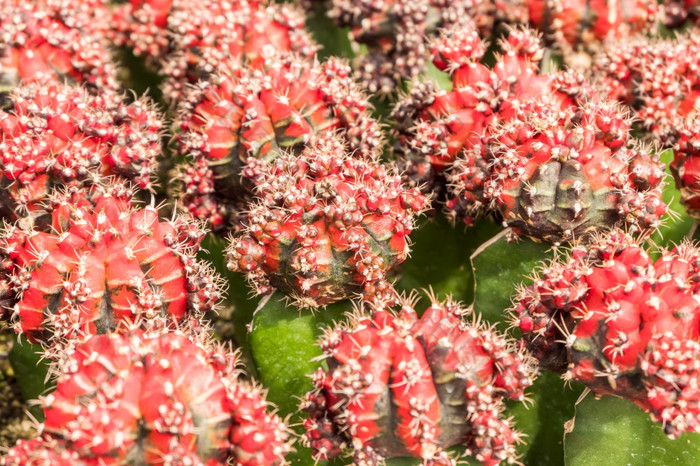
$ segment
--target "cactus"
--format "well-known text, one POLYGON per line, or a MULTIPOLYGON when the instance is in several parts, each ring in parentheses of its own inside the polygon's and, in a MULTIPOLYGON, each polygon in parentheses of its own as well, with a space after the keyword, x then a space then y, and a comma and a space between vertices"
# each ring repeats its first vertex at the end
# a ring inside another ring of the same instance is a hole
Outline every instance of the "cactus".
POLYGON ((544 367, 563 372, 566 379, 583 382, 599 395, 615 395, 629 399, 648 412, 655 421, 662 422, 668 436, 677 436, 686 431, 700 432, 700 399, 696 396, 700 373, 697 363, 691 360, 700 347, 700 316, 697 303, 699 291, 700 250, 688 243, 682 243, 671 251, 663 250, 655 262, 636 240, 620 230, 614 230, 596 238, 588 244, 575 246, 568 255, 543 266, 535 275, 533 285, 521 289, 516 299, 515 315, 525 343, 544 367))
POLYGON ((146 99, 141 99, 127 105, 123 97, 113 92, 103 91, 93 95, 83 87, 57 84, 27 84, 16 89, 8 98, 13 108, 0 112, 0 185, 6 194, 0 201, 0 214, 9 219, 30 215, 39 211, 53 189, 91 183, 98 176, 111 176, 124 181, 131 181, 140 188, 151 189, 151 179, 161 147, 162 122, 159 114, 146 99))
POLYGON ((260 389, 240 380, 237 365, 238 355, 187 333, 130 328, 123 334, 91 335, 60 364, 56 390, 40 399, 47 418, 40 427, 41 438, 25 442, 21 442, 7 453, 3 465, 26 464, 30 461, 58 464, 117 464, 126 463, 151 464, 229 464, 244 466, 281 465, 290 449, 288 429, 279 417, 268 412, 268 406, 260 389))
POLYGON ((377 464, 379 459, 397 456, 412 456, 422 459, 425 465, 453 465, 457 463, 444 452, 446 448, 461 444, 466 446, 466 453, 487 466, 515 460, 515 444, 521 436, 502 415, 505 399, 524 400, 524 392, 532 383, 534 372, 528 357, 517 351, 510 341, 476 322, 467 323, 462 318, 472 312, 449 300, 442 302, 433 300, 420 319, 411 300, 404 300, 398 313, 378 309, 371 315, 361 312, 351 317, 350 322, 328 330, 320 343, 328 369, 319 369, 313 376, 315 388, 302 400, 302 409, 307 412, 305 441, 312 447, 316 461, 338 456, 348 449, 353 449, 354 464, 377 464))
POLYGON ((355 156, 368 159, 376 156, 382 140, 378 122, 369 115, 370 106, 362 92, 358 90, 350 76, 351 69, 339 59, 331 59, 322 64, 301 59, 293 54, 267 54, 263 69, 252 70, 239 67, 234 63, 222 66, 216 76, 192 89, 180 108, 179 134, 180 150, 188 159, 181 170, 183 206, 193 215, 208 222, 215 231, 227 228, 239 229, 243 212, 251 198, 258 164, 271 161, 283 151, 293 151, 297 153, 327 132, 335 131, 348 145, 348 150, 355 156))
POLYGON ((5 294, 16 330, 35 342, 62 344, 64 340, 113 331, 120 323, 166 315, 174 322, 190 316, 197 317, 216 306, 221 294, 218 275, 206 264, 194 258, 205 232, 190 217, 180 217, 170 222, 160 221, 155 207, 135 208, 132 202, 133 191, 121 183, 55 193, 50 199, 51 225, 43 231, 21 223, 7 228, 0 237, 5 294))
POLYGON ((414 227, 414 218, 426 208, 427 200, 417 189, 407 189, 402 186, 400 177, 377 162, 353 158, 341 141, 333 137, 327 137, 306 148, 300 155, 285 154, 260 170, 256 193, 259 199, 251 208, 247 216, 247 230, 233 239, 228 249, 228 268, 245 273, 258 294, 268 293, 275 288, 295 299, 298 305, 305 307, 317 307, 362 293, 375 300, 393 292, 386 276, 389 269, 405 260, 409 251, 409 235, 414 227))

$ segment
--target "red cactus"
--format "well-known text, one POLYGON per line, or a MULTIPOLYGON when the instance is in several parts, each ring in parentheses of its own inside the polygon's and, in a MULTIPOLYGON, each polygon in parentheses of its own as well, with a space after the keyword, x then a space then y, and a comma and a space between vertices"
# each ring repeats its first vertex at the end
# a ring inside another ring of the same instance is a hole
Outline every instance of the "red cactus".
POLYGON ((215 229, 239 226, 241 213, 249 200, 255 171, 250 163, 273 160, 282 151, 300 151, 316 138, 333 130, 346 141, 353 155, 364 158, 373 158, 381 144, 381 134, 378 122, 370 116, 366 98, 356 87, 350 75, 351 69, 338 59, 331 59, 323 64, 302 60, 291 54, 271 54, 261 70, 243 69, 236 66, 222 67, 212 82, 202 83, 191 91, 181 109, 180 151, 191 159, 182 169, 183 205, 195 216, 208 222, 215 229))
POLYGON ((465 444, 468 453, 483 464, 491 465, 515 460, 515 442, 521 437, 502 416, 504 399, 523 400, 525 389, 531 385, 534 372, 527 358, 516 351, 510 342, 490 329, 461 320, 469 311, 448 300, 445 304, 434 301, 419 320, 411 302, 405 302, 399 314, 377 310, 371 317, 363 314, 351 317, 350 322, 328 331, 321 342, 327 365, 313 376, 315 387, 302 401, 302 407, 310 416, 305 422, 305 440, 311 447, 316 459, 334 458, 350 448, 354 450, 354 464, 377 464, 380 459, 396 456, 420 457, 426 465, 457 464, 443 451, 452 445, 465 444))
POLYGON ((260 389, 239 380, 236 354, 178 332, 131 330, 127 334, 94 335, 76 347, 74 352, 61 365, 56 390, 41 399, 46 417, 41 429, 41 439, 19 444, 8 453, 3 464, 23 464, 30 459, 57 461, 50 464, 191 464, 253 466, 280 465, 290 450, 287 427, 276 415, 270 414, 260 389))
POLYGON ((38 209, 46 200, 53 187, 80 184, 98 175, 114 176, 119 179, 131 181, 142 188, 151 188, 150 179, 161 149, 161 117, 146 99, 127 104, 119 94, 105 91, 92 95, 83 88, 59 84, 28 84, 20 87, 10 95, 11 111, 0 111, 0 184, 7 194, 0 201, 0 212, 9 218, 25 215, 38 209))
POLYGON ((413 78, 424 72, 428 57, 426 42, 440 30, 467 21, 473 21, 479 30, 489 32, 495 20, 495 2, 480 0, 454 1, 436 0, 387 0, 375 1, 331 0, 332 7, 328 13, 339 27, 351 27, 351 37, 354 41, 368 46, 369 54, 362 58, 358 66, 363 85, 372 93, 390 94, 394 92, 400 80, 413 78))
POLYGON ((443 173, 460 155, 487 141, 483 140, 491 131, 516 113, 521 102, 553 93, 563 108, 572 105, 592 92, 589 87, 575 77, 554 74, 537 75, 536 65, 543 53, 537 36, 529 30, 513 30, 502 44, 505 53, 491 70, 479 62, 485 49, 475 29, 470 26, 452 28, 430 46, 437 68, 451 72, 453 91, 438 90, 432 83, 416 84, 407 96, 400 101, 393 114, 397 122, 395 133, 397 138, 396 151, 410 181, 426 190, 441 193, 444 189, 443 173), (576 87, 570 86, 575 81, 576 87))
POLYGON ((112 331, 122 322, 133 321, 140 317, 148 318, 166 314, 172 321, 179 321, 189 314, 197 315, 214 307, 220 296, 217 275, 204 264, 197 261, 195 256, 204 233, 191 218, 182 217, 172 222, 162 222, 153 206, 136 210, 131 201, 132 191, 119 184, 56 194, 51 197, 51 230, 47 232, 15 226, 7 229, 0 238, 0 251, 4 257, 3 265, 16 331, 26 334, 30 340, 46 343, 85 335, 112 331))
POLYGON ((700 219, 700 114, 688 118, 682 119, 680 125, 675 128, 676 134, 676 143, 674 147, 674 159, 670 165, 677 185, 681 193, 681 200, 685 204, 687 213, 693 218, 700 219))
POLYGON ((294 52, 305 58, 313 57, 317 47, 304 28, 305 17, 291 6, 270 4, 261 0, 208 0, 197 2, 182 0, 132 0, 131 4, 117 10, 115 23, 118 29, 122 29, 122 40, 132 45, 136 53, 149 55, 158 62, 167 79, 163 90, 173 103, 178 101, 186 84, 193 84, 209 76, 224 61, 236 61, 248 67, 257 67, 263 64, 263 51, 267 49, 294 52))
POLYGON ((299 155, 285 154, 260 170, 257 185, 258 202, 251 207, 247 217, 247 231, 235 237, 228 249, 229 269, 246 273, 258 293, 267 293, 274 287, 295 298, 304 307, 314 307, 347 298, 361 292, 370 295, 391 293, 385 276, 391 267, 404 261, 409 251, 408 236, 412 230, 415 216, 425 209, 428 200, 417 190, 403 188, 400 177, 377 162, 353 158, 337 138, 320 139, 299 155))
POLYGON ((525 343, 545 367, 560 371, 566 370, 565 377, 583 382, 598 394, 612 394, 627 398, 649 412, 653 419, 663 423, 667 434, 676 436, 685 431, 700 432, 700 399, 697 394, 700 372, 695 356, 688 357, 700 347, 700 314, 697 302, 700 297, 700 250, 689 244, 681 244, 672 251, 661 251, 661 257, 654 262, 632 237, 620 231, 613 231, 594 240, 590 245, 574 247, 569 258, 558 259, 535 274, 533 285, 522 289, 517 299, 515 313, 525 343))
MULTIPOLYGON (((602 42, 610 38, 619 39, 638 32, 650 30, 658 19, 658 1, 652 0, 525 0, 530 25, 543 32, 567 52, 577 48, 595 49, 602 42)), ((523 0, 516 0, 517 4, 523 0)))
POLYGON ((38 0, 29 2, 22 0, 1 0, 0 8, 0 91, 9 92, 21 82, 68 80, 84 84, 90 88, 117 89, 115 69, 111 63, 111 55, 104 37, 107 26, 105 19, 106 5, 100 0, 38 0))

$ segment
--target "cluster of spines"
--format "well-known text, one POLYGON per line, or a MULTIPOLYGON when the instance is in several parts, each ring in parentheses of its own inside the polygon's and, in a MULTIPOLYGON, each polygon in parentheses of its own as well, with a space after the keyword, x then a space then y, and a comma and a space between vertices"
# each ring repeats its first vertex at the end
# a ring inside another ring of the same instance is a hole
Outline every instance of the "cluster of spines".
POLYGON ((666 208, 661 199, 662 166, 656 156, 630 142, 630 119, 620 106, 601 100, 582 75, 571 71, 537 75, 535 65, 543 56, 537 35, 527 30, 513 30, 501 44, 504 53, 491 70, 478 62, 485 48, 473 27, 449 30, 431 46, 437 68, 450 72, 453 83, 452 92, 437 91, 432 84, 417 85, 397 106, 394 115, 398 122, 396 151, 408 182, 434 192, 445 201, 450 218, 463 218, 468 225, 485 212, 493 212, 517 233, 556 243, 578 237, 606 224, 623 224, 638 230, 655 228, 666 208))
POLYGON ((244 69, 233 63, 223 67, 207 82, 202 82, 190 91, 180 107, 180 151, 189 158, 181 170, 182 190, 181 197, 185 208, 193 215, 208 222, 213 229, 240 228, 241 217, 249 200, 259 171, 283 151, 299 152, 327 132, 334 132, 345 141, 353 156, 368 159, 375 157, 383 141, 378 122, 370 116, 370 104, 351 78, 351 69, 340 59, 331 59, 322 64, 287 53, 265 54, 265 63, 258 69, 244 69))
POLYGON ((692 356, 700 346, 700 313, 697 305, 700 289, 700 250, 688 243, 681 243, 673 251, 663 250, 656 261, 628 234, 617 229, 596 238, 587 244, 575 246, 567 257, 561 257, 542 267, 533 278, 533 284, 521 289, 516 299, 515 316, 525 344, 544 367, 564 373, 566 379, 583 382, 599 395, 611 394, 627 398, 650 413, 653 419, 663 424, 667 434, 675 437, 686 431, 700 432, 700 398, 697 393, 700 376, 700 368, 692 356))
POLYGON ((55 392, 39 398, 46 416, 39 439, 19 442, 2 460, 2 464, 13 465, 34 461, 55 464, 84 464, 134 462, 146 464, 231 464, 239 466, 280 465, 290 450, 289 430, 281 419, 271 412, 260 389, 241 380, 237 367, 238 355, 213 343, 203 334, 190 329, 186 332, 168 330, 166 322, 145 331, 136 327, 125 327, 122 332, 90 337, 76 346, 61 362, 55 392))
POLYGON ((92 95, 83 87, 55 83, 41 84, 34 83, 20 86, 9 97, 11 109, 0 111, 0 184, 5 191, 5 199, 0 201, 0 211, 9 218, 25 216, 41 208, 54 188, 77 186, 91 183, 98 177, 111 176, 123 181, 129 181, 141 188, 150 189, 152 176, 161 150, 162 122, 158 113, 147 100, 140 99, 130 104, 119 94, 107 90, 92 95))
POLYGON ((194 219, 183 216, 168 223, 160 220, 154 207, 135 208, 132 201, 133 191, 123 184, 107 184, 55 193, 50 199, 51 225, 46 228, 20 222, 7 228, 0 237, 3 271, 3 301, 15 324, 16 332, 25 334, 29 339, 61 348, 66 342, 92 334, 111 332, 122 323, 166 315, 173 323, 199 318, 206 312, 215 308, 221 296, 221 285, 217 274, 206 264, 195 259, 204 233, 194 219))
POLYGON ((302 399, 302 409, 309 413, 304 440, 310 445, 317 461, 338 456, 352 448, 354 464, 377 464, 381 459, 396 456, 420 457, 426 465, 455 465, 455 461, 444 450, 458 444, 466 445, 466 454, 487 465, 515 461, 515 446, 521 435, 511 427, 511 421, 503 418, 504 399, 524 400, 524 390, 531 385, 534 371, 530 360, 505 338, 476 322, 468 323, 462 318, 470 312, 451 300, 441 303, 434 300, 420 319, 417 315, 412 301, 403 301, 400 312, 376 309, 369 315, 362 312, 350 317, 349 322, 328 330, 320 343, 328 369, 318 369, 313 378, 315 388, 302 399))
POLYGON ((289 5, 277 5, 258 0, 210 0, 194 3, 184 0, 173 0, 169 3, 156 0, 136 2, 119 9, 115 15, 119 38, 138 53, 148 54, 167 78, 163 86, 164 92, 171 102, 179 101, 188 83, 194 84, 210 75, 225 61, 236 61, 248 67, 255 68, 262 64, 264 50, 276 50, 293 52, 308 59, 315 54, 317 47, 306 30, 304 16, 289 5))
POLYGON ((415 78, 425 71, 428 60, 427 42, 429 38, 437 34, 440 29, 447 28, 464 21, 471 21, 482 31, 489 31, 494 23, 495 11, 492 2, 480 0, 452 2, 441 0, 389 0, 356 2, 349 0, 333 0, 328 14, 338 26, 351 28, 351 37, 357 42, 368 46, 369 52, 358 65, 358 74, 363 84, 371 93, 390 94, 394 93, 402 80, 415 78))
POLYGON ((61 82, 67 80, 82 84, 92 89, 117 89, 116 72, 105 36, 108 26, 105 20, 107 8, 101 0, 43 0, 31 1, 5 0, 0 3, 0 80, 1 92, 6 93, 22 82, 47 81, 61 82))
POLYGON ((260 170, 256 184, 257 200, 248 211, 245 231, 234 238, 228 249, 228 266, 231 270, 245 272, 257 293, 266 293, 275 288, 297 299, 298 304, 313 307, 324 305, 362 293, 373 299, 392 293, 386 274, 393 266, 404 261, 409 251, 409 235, 413 229, 415 218, 426 208, 428 201, 417 189, 407 189, 392 169, 375 161, 353 157, 341 140, 335 137, 324 137, 307 147, 300 155, 284 154, 260 170))

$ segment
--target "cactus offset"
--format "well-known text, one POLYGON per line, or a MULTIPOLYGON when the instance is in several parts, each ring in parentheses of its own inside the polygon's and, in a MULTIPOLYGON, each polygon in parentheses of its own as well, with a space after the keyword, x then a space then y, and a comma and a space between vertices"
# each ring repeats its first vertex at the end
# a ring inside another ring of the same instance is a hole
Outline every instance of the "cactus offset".
POLYGON ((80 345, 60 364, 56 391, 41 398, 46 418, 42 426, 40 439, 18 444, 3 460, 5 464, 24 464, 22 458, 50 459, 58 464, 230 464, 240 466, 281 465, 290 449, 288 427, 275 415, 270 413, 262 391, 240 380, 236 354, 212 345, 206 338, 161 330, 128 329, 127 334, 93 335, 80 345))
POLYGON ((414 226, 415 217, 425 209, 428 200, 417 190, 403 188, 400 177, 378 162, 353 158, 337 137, 319 139, 299 155, 285 154, 259 171, 256 193, 259 198, 247 215, 247 231, 234 238, 228 249, 228 266, 231 270, 245 272, 258 293, 266 293, 275 288, 296 299, 303 306, 314 307, 331 303, 363 292, 367 295, 384 294, 390 286, 386 281, 388 270, 406 259, 409 251, 408 237, 414 226))
POLYGON ((85 85, 91 89, 117 89, 116 70, 111 63, 111 56, 104 35, 108 27, 105 21, 106 7, 101 0, 38 0, 29 2, 22 0, 1 0, 0 5, 0 80, 0 92, 7 93, 23 82, 48 81, 61 82, 67 80, 85 85))
POLYGON ((313 377, 315 389, 302 400, 302 409, 307 412, 305 441, 310 445, 317 461, 338 456, 348 449, 354 450, 354 464, 378 464, 379 460, 396 456, 413 456, 422 459, 425 465, 453 465, 457 463, 444 450, 455 445, 466 445, 467 453, 486 466, 515 461, 515 444, 521 436, 502 415, 505 399, 524 400, 524 392, 532 383, 534 371, 528 358, 516 351, 514 345, 491 329, 462 320, 470 311, 449 300, 443 303, 434 301, 419 320, 412 302, 404 302, 399 314, 377 309, 372 316, 361 314, 351 317, 350 322, 329 330, 321 342, 328 369, 319 369, 313 377))
POLYGON ((113 176, 121 180, 127 180, 142 188, 151 188, 151 177, 157 163, 156 158, 161 150, 161 121, 158 113, 146 99, 127 104, 122 96, 106 91, 92 95, 83 88, 59 84, 28 84, 20 87, 10 95, 11 111, 0 111, 0 185, 6 194, 0 202, 0 213, 7 218, 27 215, 39 209, 54 187, 73 186, 91 182, 98 175, 113 176))
POLYGON ((544 366, 565 373, 565 378, 583 382, 599 395, 610 394, 627 398, 649 412, 654 420, 662 422, 668 435, 676 436, 685 431, 700 432, 700 399, 697 394, 700 371, 693 355, 700 347, 700 314, 697 303, 700 298, 700 250, 685 242, 671 251, 664 250, 655 262, 629 234, 616 230, 592 240, 588 246, 575 246, 568 258, 561 258, 544 267, 535 275, 533 285, 522 289, 517 297, 516 318, 525 343, 544 366))
POLYGON ((154 207, 135 208, 131 200, 133 192, 122 184, 103 186, 54 194, 50 199, 51 225, 47 232, 18 224, 9 228, 0 236, 0 252, 3 256, 3 272, 9 287, 6 300, 10 301, 16 331, 25 334, 30 340, 47 344, 54 341, 60 344, 66 339, 79 338, 88 334, 111 332, 122 322, 133 321, 142 316, 146 319, 165 314, 175 323, 190 315, 197 316, 216 306, 220 293, 217 273, 194 258, 204 233, 192 218, 181 217, 171 222, 160 221, 154 207))
POLYGON ((272 160, 284 151, 300 152, 305 146, 325 133, 334 131, 347 142, 349 151, 356 157, 373 158, 380 146, 382 137, 378 122, 370 116, 370 107, 365 97, 354 84, 349 67, 338 59, 331 59, 322 64, 301 59, 291 54, 269 54, 260 70, 239 68, 235 63, 225 66, 208 82, 202 82, 190 91, 180 110, 182 115, 179 125, 180 152, 190 159, 181 169, 183 205, 195 216, 206 221, 216 230, 230 227, 239 228, 242 214, 250 198, 258 163, 272 160))

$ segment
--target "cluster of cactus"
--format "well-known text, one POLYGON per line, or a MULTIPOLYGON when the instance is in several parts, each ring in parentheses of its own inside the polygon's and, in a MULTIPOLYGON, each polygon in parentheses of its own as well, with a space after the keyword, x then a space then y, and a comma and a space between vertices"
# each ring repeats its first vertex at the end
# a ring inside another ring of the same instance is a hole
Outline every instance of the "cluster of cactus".
POLYGON ((67 80, 83 84, 91 89, 117 89, 116 68, 112 60, 106 36, 109 26, 105 21, 107 9, 102 0, 34 0, 29 2, 20 0, 1 0, 0 5, 0 93, 5 94, 11 91, 20 83, 55 81, 60 82, 67 80))
POLYGON ((114 12, 113 22, 115 42, 132 46, 135 53, 146 56, 167 78, 163 86, 164 94, 173 102, 179 101, 188 83, 194 84, 215 72, 222 61, 235 61, 246 67, 255 68, 264 62, 263 52, 267 50, 290 51, 306 58, 313 57, 317 47, 305 29, 303 15, 291 6, 270 4, 263 0, 210 0, 195 2, 184 0, 132 0, 114 12))
POLYGON ((667 208, 661 199, 663 167, 656 156, 630 140, 631 121, 622 109, 598 96, 580 75, 570 71, 537 75, 536 64, 542 55, 538 37, 527 30, 512 31, 502 45, 504 52, 492 70, 478 62, 485 50, 475 29, 468 27, 449 30, 431 45, 436 65, 451 72, 453 91, 445 92, 428 83, 416 86, 396 107, 398 152, 410 181, 444 198, 450 216, 462 219, 468 225, 485 212, 494 211, 515 233, 555 243, 583 236, 603 225, 621 224, 638 231, 656 227, 667 208))
POLYGON ((662 250, 655 262, 636 239, 623 231, 613 230, 583 245, 574 246, 569 253, 543 266, 534 277, 533 284, 521 290, 514 313, 525 343, 545 368, 564 372, 565 378, 582 382, 598 394, 610 394, 627 398, 649 412, 654 420, 662 422, 667 435, 676 436, 685 431, 700 432, 700 399, 697 388, 700 383, 700 368, 697 359, 700 344, 700 249, 688 243, 682 243, 672 250, 662 250))
POLYGON ((188 159, 181 170, 181 197, 183 205, 195 216, 207 222, 215 230, 229 228, 240 229, 243 213, 251 199, 260 165, 273 160, 283 151, 299 152, 326 133, 334 132, 347 143, 347 148, 354 156, 369 159, 376 157, 382 138, 378 122, 369 115, 370 104, 351 78, 351 68, 339 60, 331 59, 322 64, 287 53, 271 53, 264 56, 264 62, 259 69, 244 68, 230 62, 208 81, 200 83, 189 92, 180 106, 179 133, 180 153, 188 159))
POLYGON ((162 122, 159 114, 146 99, 141 99, 128 104, 120 94, 108 90, 91 95, 85 87, 51 83, 33 83, 20 85, 8 96, 9 108, 0 112, 0 185, 4 192, 0 205, 0 215, 8 219, 33 215, 45 205, 52 190, 56 187, 90 185, 96 177, 107 176, 130 182, 143 189, 150 189, 157 158, 161 151, 161 136, 162 122))
POLYGON ((44 416, 34 437, 3 447, 2 465, 177 464, 283 465, 297 440, 308 464, 345 456, 358 466, 376 466, 393 457, 410 456, 429 466, 455 466, 466 455, 487 466, 518 463, 525 436, 508 413, 523 402, 540 368, 589 387, 596 394, 623 397, 640 407, 672 437, 700 430, 700 249, 688 241, 651 251, 645 243, 667 218, 665 171, 659 147, 676 150, 670 167, 690 215, 700 217, 700 86, 697 78, 700 36, 692 33, 664 41, 631 35, 698 19, 697 2, 529 0, 329 0, 313 6, 346 30, 361 55, 348 63, 334 56, 320 61, 303 12, 312 0, 289 6, 260 0, 134 0, 113 6, 102 0, 0 0, 0 191, 0 322, 40 349, 52 382, 35 403, 44 416), (408 263, 419 219, 433 205, 449 219, 471 226, 487 216, 508 228, 507 239, 572 245, 538 268, 529 284, 518 289, 511 314, 521 334, 519 342, 483 323, 478 298, 472 307, 434 297, 422 313, 411 283, 398 281, 408 263), (356 309, 323 331, 316 319, 310 335, 294 335, 295 343, 316 338, 316 360, 304 347, 294 362, 311 370, 288 386, 297 409, 276 414, 265 393, 240 367, 249 361, 267 386, 271 378, 256 350, 235 352, 217 340, 209 320, 228 303, 243 331, 255 332, 271 311, 267 303, 282 296, 290 322, 301 312, 323 313, 338 305, 356 309), (146 99, 121 94, 110 46, 127 47, 164 78, 163 92, 173 112, 160 112, 146 99), (226 299, 224 281, 206 258, 246 277, 254 294, 265 296, 251 322, 239 296, 226 299), (165 118, 174 117, 169 179, 159 179, 165 118), (394 99, 393 112, 381 119, 372 99, 394 99), (442 85, 425 78, 429 59, 445 79, 442 85), (284 416, 298 417, 295 433, 284 416), (561 69, 549 55, 561 53, 561 69))

